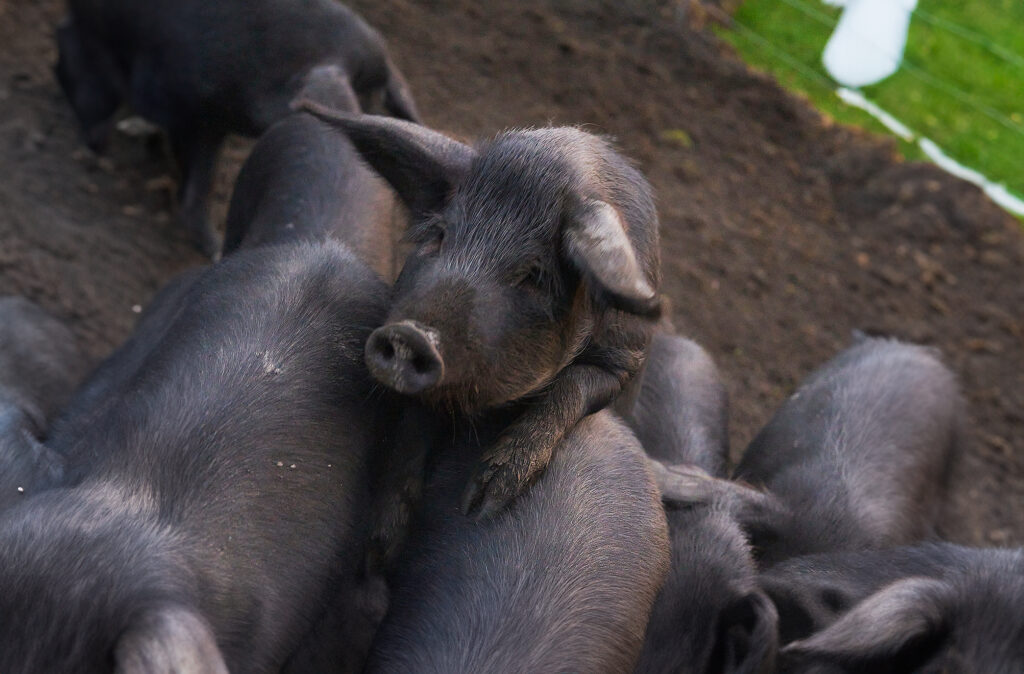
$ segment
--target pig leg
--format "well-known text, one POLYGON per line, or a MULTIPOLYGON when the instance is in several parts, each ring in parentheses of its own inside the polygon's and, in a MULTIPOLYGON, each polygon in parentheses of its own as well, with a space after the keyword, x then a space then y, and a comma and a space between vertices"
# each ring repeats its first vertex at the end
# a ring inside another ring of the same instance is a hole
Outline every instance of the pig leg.
POLYGON ((181 182, 179 192, 179 219, 189 232, 198 248, 209 257, 215 258, 220 249, 220 244, 207 216, 207 206, 212 186, 218 153, 223 137, 217 134, 197 132, 193 129, 171 131, 170 136, 173 151, 181 170, 181 182))
POLYGON ((423 484, 426 458, 431 448, 437 444, 440 428, 431 413, 414 403, 409 403, 394 424, 394 433, 383 439, 376 461, 376 479, 370 538, 366 567, 372 571, 386 570, 394 559, 403 542, 411 511, 419 500, 423 484))
POLYGON ((558 375, 545 395, 529 405, 526 412, 514 423, 484 455, 481 464, 465 491, 462 506, 465 514, 476 512, 478 518, 486 518, 501 510, 539 476, 550 461, 554 450, 564 435, 584 417, 604 408, 621 392, 623 379, 595 365, 582 364, 569 366, 558 375))

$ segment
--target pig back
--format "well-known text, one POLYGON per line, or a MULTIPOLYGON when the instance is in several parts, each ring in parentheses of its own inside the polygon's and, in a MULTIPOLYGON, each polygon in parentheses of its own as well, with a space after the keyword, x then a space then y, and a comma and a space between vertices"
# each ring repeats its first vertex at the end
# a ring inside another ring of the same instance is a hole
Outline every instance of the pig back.
POLYGON ((368 671, 507 672, 567 671, 630 672, 638 655, 653 600, 668 568, 665 516, 633 435, 607 411, 587 417, 567 436, 545 474, 505 512, 479 523, 459 514, 461 488, 479 456, 473 447, 450 447, 428 478, 422 509, 412 522, 410 538, 394 574, 391 610, 375 641, 368 671))
POLYGON ((381 178, 365 164, 344 135, 308 114, 296 113, 275 124, 261 137, 238 177, 228 213, 223 251, 225 255, 242 248, 333 238, 344 243, 384 279, 393 279, 396 272, 395 247, 401 236, 403 215, 391 190, 381 178))

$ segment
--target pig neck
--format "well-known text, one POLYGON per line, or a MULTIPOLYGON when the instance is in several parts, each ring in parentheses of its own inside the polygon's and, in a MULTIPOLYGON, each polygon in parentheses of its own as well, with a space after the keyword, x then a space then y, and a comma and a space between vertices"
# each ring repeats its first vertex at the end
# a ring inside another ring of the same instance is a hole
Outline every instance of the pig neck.
POLYGON ((442 462, 451 461, 468 465, 477 461, 485 448, 492 446, 506 428, 518 418, 522 411, 519 405, 513 405, 475 415, 458 414, 450 416, 442 412, 432 412, 426 420, 433 427, 416 431, 427 439, 428 448, 426 466, 427 473, 432 472, 432 467, 442 462))
POLYGON ((522 414, 523 405, 513 404, 499 409, 489 410, 475 416, 461 415, 454 418, 452 425, 452 437, 456 446, 479 453, 485 448, 493 445, 504 431, 522 414))

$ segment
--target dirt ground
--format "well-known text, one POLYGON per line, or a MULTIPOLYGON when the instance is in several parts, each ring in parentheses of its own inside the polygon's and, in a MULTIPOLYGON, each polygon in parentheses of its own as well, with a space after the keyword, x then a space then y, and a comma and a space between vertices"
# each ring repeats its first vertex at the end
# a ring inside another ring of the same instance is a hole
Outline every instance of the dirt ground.
MULTIPOLYGON (((1024 538, 1024 239, 1019 225, 971 187, 930 166, 897 161, 890 144, 829 123, 768 78, 750 72, 710 35, 681 25, 675 2, 599 0, 392 0, 351 2, 387 36, 430 124, 468 138, 507 127, 570 123, 611 134, 648 175, 657 190, 662 222, 664 283, 678 326, 709 348, 725 372, 732 397, 732 452, 737 453, 803 376, 846 344, 854 327, 938 346, 961 379, 970 403, 972 430, 969 447, 956 475, 946 533, 956 540, 984 544, 1023 544, 1024 538)), ((138 309, 171 275, 203 261, 172 221, 171 166, 161 148, 122 135, 102 160, 91 155, 78 144, 73 119, 51 74, 54 28, 62 13, 59 0, 3 0, 0 11, 0 294, 25 294, 69 320, 92 357, 103 357, 128 334, 138 309)), ((222 219, 231 183, 249 144, 236 141, 225 155, 214 214, 222 219)))

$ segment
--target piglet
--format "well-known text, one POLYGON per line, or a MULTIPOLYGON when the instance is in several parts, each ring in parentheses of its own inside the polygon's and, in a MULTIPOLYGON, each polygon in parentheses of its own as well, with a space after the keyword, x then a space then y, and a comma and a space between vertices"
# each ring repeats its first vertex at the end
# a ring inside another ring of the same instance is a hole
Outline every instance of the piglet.
POLYGON ((657 291, 659 282, 658 222, 650 187, 642 175, 604 139, 572 127, 508 131, 472 147, 420 126, 384 117, 342 115, 308 101, 300 106, 344 131, 362 156, 393 186, 413 214, 410 236, 416 244, 396 281, 393 306, 384 325, 373 332, 366 346, 366 362, 376 380, 400 393, 419 398, 434 408, 471 416, 503 407, 516 410, 504 432, 486 447, 463 495, 462 510, 484 517, 498 512, 544 471, 560 441, 580 420, 614 402, 641 367, 660 304, 657 291))
POLYGON ((413 121, 420 117, 404 79, 389 56, 383 38, 353 11, 333 0, 146 0, 68 0, 69 16, 56 31, 59 58, 54 71, 79 121, 86 143, 97 151, 105 145, 120 106, 127 103, 137 114, 166 129, 181 172, 179 198, 181 219, 201 249, 212 257, 220 248, 207 216, 206 209, 218 151, 228 133, 257 136, 288 113, 290 103, 297 95, 356 112, 380 98, 387 113, 413 121))
POLYGON ((964 403, 954 374, 942 364, 934 350, 893 340, 858 336, 856 343, 813 373, 785 403, 747 449, 730 482, 694 472, 662 487, 684 501, 728 494, 734 514, 750 535, 760 562, 767 567, 790 557, 821 552, 875 548, 911 543, 934 535, 943 502, 950 467, 960 448, 964 421, 964 403))
POLYGON ((331 241, 253 248, 206 269, 187 272, 154 300, 131 339, 96 370, 46 440, 49 449, 62 457, 66 467, 61 485, 28 497, 0 518, 0 671, 12 674, 45 672, 112 673, 185 672, 207 674, 324 671, 308 663, 328 663, 332 671, 360 671, 375 628, 387 605, 383 578, 368 573, 365 565, 377 462, 393 407, 365 371, 361 349, 372 327, 384 320, 389 292, 384 282, 341 243, 331 241))

